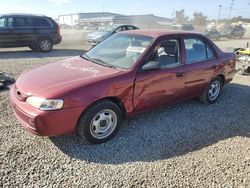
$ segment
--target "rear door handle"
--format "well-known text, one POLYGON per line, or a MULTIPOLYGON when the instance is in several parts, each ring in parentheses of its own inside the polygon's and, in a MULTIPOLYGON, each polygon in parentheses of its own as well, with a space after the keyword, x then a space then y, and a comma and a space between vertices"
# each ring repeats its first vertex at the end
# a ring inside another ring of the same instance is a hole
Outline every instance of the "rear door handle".
POLYGON ((183 77, 184 75, 184 73, 182 72, 178 72, 177 74, 176 72, 176 77, 183 77))
POLYGON ((217 69, 216 68, 218 67, 215 65, 212 66, 206 69, 207 70, 217 69))

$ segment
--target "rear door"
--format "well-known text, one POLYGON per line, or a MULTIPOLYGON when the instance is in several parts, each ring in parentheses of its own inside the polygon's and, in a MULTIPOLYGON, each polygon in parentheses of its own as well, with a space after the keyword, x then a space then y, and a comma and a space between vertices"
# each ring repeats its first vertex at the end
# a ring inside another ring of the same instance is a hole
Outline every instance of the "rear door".
POLYGON ((17 37, 14 32, 12 27, 12 23, 13 19, 8 17, 1 17, 0 20, 0 46, 3 47, 11 47, 17 45, 17 37))
POLYGON ((217 61, 215 52, 212 47, 206 39, 201 37, 186 37, 188 38, 184 38, 185 54, 186 58, 185 58, 186 80, 185 84, 186 86, 187 96, 188 98, 196 96, 200 96, 202 94, 213 77, 217 68, 217 61))

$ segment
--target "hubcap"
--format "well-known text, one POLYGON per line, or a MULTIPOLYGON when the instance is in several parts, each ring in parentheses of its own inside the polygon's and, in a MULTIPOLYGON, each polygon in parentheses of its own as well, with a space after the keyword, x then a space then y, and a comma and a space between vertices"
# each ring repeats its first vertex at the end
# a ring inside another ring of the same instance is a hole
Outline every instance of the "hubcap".
POLYGON ((212 100, 216 100, 219 95, 221 88, 220 82, 217 80, 215 80, 210 86, 208 93, 208 96, 209 100, 214 101, 212 100))
POLYGON ((41 49, 45 51, 46 51, 50 50, 51 46, 51 42, 47 40, 42 40, 40 44, 41 49))
POLYGON ((106 109, 96 114, 93 118, 90 125, 90 132, 93 137, 97 139, 103 139, 109 136, 115 130, 117 123, 117 117, 115 113, 111 110, 106 109))

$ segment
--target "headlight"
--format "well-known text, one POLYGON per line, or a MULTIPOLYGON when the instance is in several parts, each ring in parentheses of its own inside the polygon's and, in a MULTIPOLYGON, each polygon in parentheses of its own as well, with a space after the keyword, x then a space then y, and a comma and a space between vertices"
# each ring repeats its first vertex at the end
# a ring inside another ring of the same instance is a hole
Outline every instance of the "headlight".
POLYGON ((53 110, 57 110, 62 108, 63 106, 63 100, 59 99, 46 99, 38 97, 31 96, 26 99, 26 102, 32 106, 38 109, 46 111, 53 110))

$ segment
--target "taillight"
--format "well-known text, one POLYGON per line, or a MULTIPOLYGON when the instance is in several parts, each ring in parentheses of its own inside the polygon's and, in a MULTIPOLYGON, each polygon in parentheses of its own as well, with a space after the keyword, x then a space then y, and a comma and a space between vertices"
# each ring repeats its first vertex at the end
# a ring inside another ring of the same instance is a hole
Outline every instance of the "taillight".
POLYGON ((61 26, 57 25, 57 29, 56 30, 59 35, 60 33, 60 27, 61 26))

